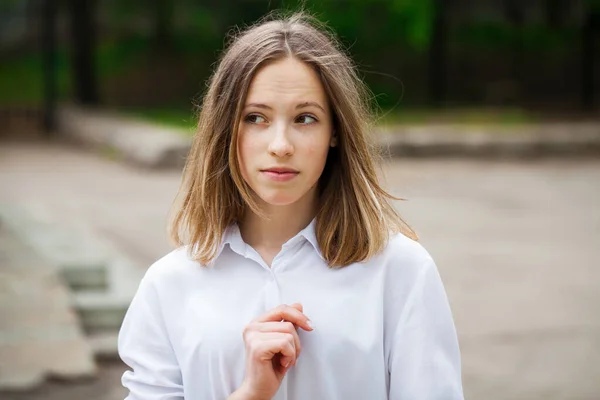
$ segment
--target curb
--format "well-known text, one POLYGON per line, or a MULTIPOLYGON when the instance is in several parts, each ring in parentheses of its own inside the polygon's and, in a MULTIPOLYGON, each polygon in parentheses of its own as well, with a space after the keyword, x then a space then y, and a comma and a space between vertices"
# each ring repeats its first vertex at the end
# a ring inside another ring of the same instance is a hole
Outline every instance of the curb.
MULTIPOLYGON (((409 158, 448 157, 526 159, 545 157, 600 157, 600 122, 577 122, 573 123, 550 123, 507 127, 503 126, 440 125, 381 127, 374 134, 384 155, 394 158, 409 158)), ((162 126, 104 111, 92 110, 71 106, 62 106, 58 112, 59 133, 65 138, 140 167, 152 169, 182 169, 191 145, 191 138, 186 135, 183 129, 162 126)))
POLYGON ((125 117, 121 115, 107 111, 101 111, 72 106, 62 106, 57 111, 57 130, 63 138, 137 166, 153 169, 183 168, 191 143, 191 139, 186 137, 179 129, 152 124, 145 121, 125 117))
POLYGON ((600 123, 583 123, 542 124, 507 128, 497 127, 425 126, 388 129, 382 128, 377 134, 381 139, 380 145, 384 153, 392 157, 460 157, 526 159, 545 157, 579 157, 600 156, 600 123))
POLYGON ((10 229, 39 259, 45 262, 63 284, 68 295, 68 307, 74 314, 90 350, 95 358, 117 358, 117 335, 124 317, 141 279, 145 273, 145 269, 133 264, 125 255, 119 253, 90 232, 74 227, 66 227, 27 212, 15 206, 0 204, 0 225, 10 229))

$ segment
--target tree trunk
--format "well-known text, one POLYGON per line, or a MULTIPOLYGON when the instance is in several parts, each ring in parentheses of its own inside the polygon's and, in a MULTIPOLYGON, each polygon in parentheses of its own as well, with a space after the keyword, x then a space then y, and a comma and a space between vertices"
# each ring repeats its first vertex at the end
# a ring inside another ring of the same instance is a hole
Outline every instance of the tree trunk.
POLYGON ((446 95, 446 74, 447 52, 447 23, 446 12, 448 0, 433 0, 434 9, 432 25, 432 34, 429 51, 429 95, 432 105, 438 107, 444 103, 446 95))
POLYGON ((595 33, 600 31, 600 12, 596 10, 588 10, 582 27, 581 46, 581 59, 582 75, 581 73, 582 96, 581 100, 583 110, 590 111, 594 109, 595 101, 595 86, 596 86, 594 73, 595 71, 595 45, 594 41, 595 37, 595 33))
POLYGON ((544 4, 544 8, 546 21, 549 27, 556 29, 561 28, 564 24, 565 19, 566 19, 572 3, 568 0, 545 0, 544 4))
POLYGON ((172 0, 154 0, 155 4, 155 19, 154 36, 156 49, 161 50, 167 50, 172 44, 172 34, 173 12, 173 8, 174 4, 172 0))
POLYGON ((97 78, 95 61, 96 45, 96 31, 94 18, 95 14, 95 6, 96 0, 69 0, 70 15, 71 51, 72 66, 74 81, 75 99, 82 104, 89 105, 94 105, 99 102, 97 78))
POLYGON ((512 26, 514 32, 512 50, 511 75, 515 83, 515 91, 512 95, 513 98, 505 99, 511 102, 516 102, 521 96, 523 83, 524 61, 523 29, 524 17, 523 3, 519 0, 504 0, 504 9, 506 17, 512 26))
POLYGON ((43 92, 44 98, 43 121, 43 128, 48 135, 55 129, 55 115, 57 92, 56 65, 56 0, 45 0, 42 9, 43 14, 42 18, 43 22, 42 39, 43 67, 43 92))

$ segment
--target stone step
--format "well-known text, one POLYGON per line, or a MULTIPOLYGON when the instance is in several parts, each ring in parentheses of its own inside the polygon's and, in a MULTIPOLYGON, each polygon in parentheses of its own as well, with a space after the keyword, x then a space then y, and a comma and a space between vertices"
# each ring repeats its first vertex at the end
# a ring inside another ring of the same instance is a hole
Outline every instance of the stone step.
POLYGON ((20 240, 28 245, 30 255, 40 258, 53 269, 61 282, 69 284, 64 286, 70 290, 65 306, 71 309, 76 326, 80 329, 93 357, 97 359, 118 359, 117 343, 118 333, 127 310, 145 270, 101 238, 69 226, 55 224, 51 219, 25 213, 18 208, 0 205, 0 228, 4 225, 17 233, 20 240))
POLYGON ((68 288, 60 277, 54 267, 36 255, 26 243, 3 223, 0 227, 0 389, 19 390, 31 389, 42 383, 47 376, 69 379, 94 376, 97 371, 93 351, 80 326, 76 315, 70 307, 70 296, 68 288))
POLYGON ((98 332, 87 334, 87 341, 91 347, 96 359, 99 360, 119 360, 118 349, 118 331, 109 331, 105 332, 98 332))
POLYGON ((57 117, 58 130, 63 137, 87 147, 103 151, 109 150, 121 159, 134 165, 146 168, 167 168, 180 170, 184 165, 188 153, 191 147, 191 137, 187 134, 185 129, 153 124, 143 120, 129 117, 112 112, 87 109, 71 105, 63 105, 57 109, 57 117))
POLYGON ((10 229, 22 238, 38 256, 46 260, 58 270, 61 276, 72 290, 106 290, 109 284, 108 271, 109 260, 106 251, 80 232, 74 232, 42 218, 25 212, 16 207, 0 205, 0 223, 7 225, 10 229))
POLYGON ((80 323, 85 332, 89 334, 103 332, 114 332, 119 330, 132 298, 124 297, 108 292, 77 292, 72 295, 71 305, 79 317, 80 323))

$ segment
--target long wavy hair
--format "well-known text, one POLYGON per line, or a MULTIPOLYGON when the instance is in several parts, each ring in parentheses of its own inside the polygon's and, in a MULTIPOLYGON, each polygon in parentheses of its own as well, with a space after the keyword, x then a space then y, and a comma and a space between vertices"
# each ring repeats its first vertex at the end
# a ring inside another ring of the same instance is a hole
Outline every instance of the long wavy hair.
POLYGON ((241 220, 247 209, 263 216, 257 201, 256 195, 242 177, 237 152, 238 126, 251 81, 259 69, 268 63, 287 57, 292 57, 309 65, 316 71, 327 95, 333 113, 333 124, 337 137, 337 146, 330 149, 324 170, 319 182, 319 206, 316 218, 316 236, 323 256, 331 268, 343 267, 353 263, 365 261, 383 249, 392 233, 400 232, 417 241, 416 235, 390 204, 389 199, 400 200, 383 189, 379 182, 376 167, 380 155, 373 141, 367 140, 373 124, 373 114, 370 107, 370 92, 358 75, 356 67, 333 34, 315 18, 303 12, 297 12, 289 16, 270 15, 255 25, 234 34, 222 55, 212 76, 200 105, 197 130, 184 168, 180 189, 172 210, 169 232, 172 241, 178 246, 189 245, 190 256, 205 266, 215 258, 227 226, 241 220))

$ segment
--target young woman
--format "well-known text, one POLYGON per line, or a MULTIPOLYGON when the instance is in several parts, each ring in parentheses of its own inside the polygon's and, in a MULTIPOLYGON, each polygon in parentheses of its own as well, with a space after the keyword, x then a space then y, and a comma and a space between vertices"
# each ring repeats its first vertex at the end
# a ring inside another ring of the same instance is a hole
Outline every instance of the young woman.
POLYGON ((378 183, 372 146, 366 141, 370 118, 367 93, 351 62, 330 34, 305 15, 299 14, 286 18, 266 20, 239 35, 229 46, 214 73, 202 104, 197 133, 186 165, 171 232, 180 247, 151 265, 141 283, 120 330, 119 353, 130 369, 121 378, 131 400, 245 400, 284 399, 291 400, 462 399, 460 356, 451 310, 434 261, 388 202, 391 197, 378 183))

